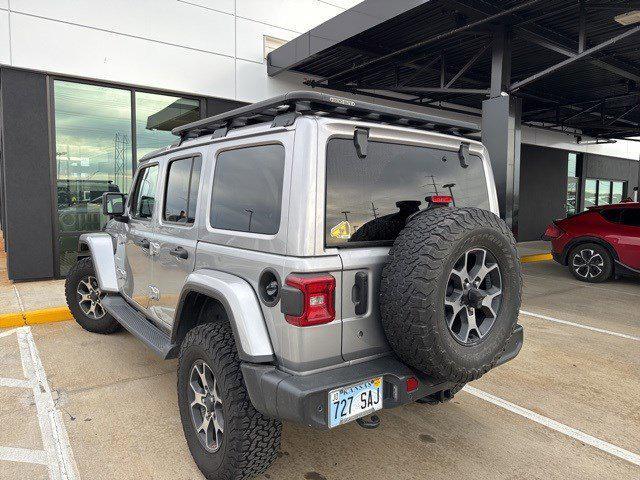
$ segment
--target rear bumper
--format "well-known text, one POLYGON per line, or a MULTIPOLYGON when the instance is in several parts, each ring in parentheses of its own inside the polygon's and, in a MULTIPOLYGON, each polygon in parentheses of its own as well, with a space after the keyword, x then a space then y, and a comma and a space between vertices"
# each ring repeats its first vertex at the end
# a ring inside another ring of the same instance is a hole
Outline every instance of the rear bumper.
MULTIPOLYGON (((409 367, 391 354, 377 359, 308 375, 293 375, 282 371, 271 365, 243 363, 242 370, 245 382, 252 402, 256 409, 268 416, 323 429, 328 429, 328 394, 330 390, 343 386, 382 376, 384 381, 383 408, 392 408, 413 402, 428 395, 455 387, 454 383, 436 380, 409 367), (416 377, 419 381, 418 389, 410 393, 406 392, 406 382, 409 377, 416 377)), ((523 328, 518 324, 511 339, 497 365, 504 364, 517 356, 523 344, 523 328)))

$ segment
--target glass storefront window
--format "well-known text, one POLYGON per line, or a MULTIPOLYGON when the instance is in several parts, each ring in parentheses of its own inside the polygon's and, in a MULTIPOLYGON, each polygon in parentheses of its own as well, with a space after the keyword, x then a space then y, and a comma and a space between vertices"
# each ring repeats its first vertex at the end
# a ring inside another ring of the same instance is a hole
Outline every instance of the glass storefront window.
POLYGON ((199 101, 194 99, 142 92, 135 92, 136 128, 136 150, 138 159, 152 151, 172 143, 178 138, 171 134, 172 129, 201 118, 199 101))
POLYGON ((101 212, 101 197, 104 192, 111 191, 128 192, 132 176, 131 125, 131 94, 130 90, 56 80, 54 84, 56 169, 57 179, 57 204, 60 252, 60 274, 64 275, 75 261, 78 233, 99 230, 106 219, 101 212))
POLYGON ((612 203, 614 204, 622 202, 624 193, 624 182, 618 181, 614 181, 612 187, 612 203))
POLYGON ((623 200, 626 187, 626 181, 621 181, 587 179, 585 185, 585 210, 589 207, 619 203, 623 200))
POLYGON ((577 153, 572 152, 568 154, 567 173, 567 189, 566 212, 567 216, 573 215, 577 213, 579 208, 578 204, 580 183, 581 161, 577 153))
POLYGON ((597 205, 597 181, 592 179, 587 179, 585 183, 585 194, 584 205, 585 211, 589 207, 597 205))
POLYGON ((132 180, 133 158, 140 158, 148 152, 173 143, 177 138, 170 133, 173 128, 201 118, 200 100, 167 95, 135 91, 131 88, 117 88, 55 79, 53 87, 55 124, 57 215, 60 275, 64 276, 75 262, 78 237, 80 233, 100 230, 106 219, 101 212, 101 195, 107 191, 118 191, 128 193, 132 180), (132 129, 136 139, 132 143, 132 129), (136 143, 136 152, 131 146, 136 143), (135 105, 132 111, 132 98, 135 105), (137 122, 132 125, 133 117, 137 122))
POLYGON ((611 182, 604 180, 598 180, 598 205, 606 205, 611 203, 611 182))

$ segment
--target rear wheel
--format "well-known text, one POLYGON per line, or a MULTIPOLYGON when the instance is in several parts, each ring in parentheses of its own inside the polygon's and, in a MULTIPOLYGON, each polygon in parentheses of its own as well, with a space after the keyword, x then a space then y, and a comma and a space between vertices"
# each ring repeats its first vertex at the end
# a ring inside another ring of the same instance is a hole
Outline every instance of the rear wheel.
POLYGON ((598 244, 594 243, 585 243, 575 247, 570 251, 568 262, 571 272, 577 280, 593 283, 603 282, 611 278, 613 271, 613 260, 607 249, 598 244))
POLYGON ((202 324, 189 331, 182 344, 179 356, 178 375, 178 402, 185 437, 195 463, 207 479, 239 480, 263 473, 276 458, 280 446, 281 422, 264 416, 252 406, 244 382, 232 330, 226 321, 202 324))
POLYGON ((101 302, 105 295, 99 287, 91 258, 86 257, 79 260, 69 272, 66 278, 65 287, 66 302, 76 321, 86 330, 94 333, 107 334, 113 333, 120 329, 120 325, 104 308, 101 302))

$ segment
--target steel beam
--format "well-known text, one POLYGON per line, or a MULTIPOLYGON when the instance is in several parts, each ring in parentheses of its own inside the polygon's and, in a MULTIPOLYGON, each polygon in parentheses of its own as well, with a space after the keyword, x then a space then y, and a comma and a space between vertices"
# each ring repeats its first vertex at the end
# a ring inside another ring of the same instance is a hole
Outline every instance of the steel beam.
POLYGON ((621 120, 630 113, 636 110, 640 105, 640 104, 636 104, 627 109, 627 110, 617 117, 612 120, 608 123, 605 125, 610 126, 617 122, 621 120))
MULTIPOLYGON (((539 43, 539 45, 558 52, 568 57, 572 57, 578 53, 575 49, 567 46, 575 42, 571 37, 564 33, 553 30, 535 22, 551 14, 566 11, 565 7, 542 15, 536 18, 526 18, 516 15, 511 15, 516 21, 514 33, 519 39, 523 32, 543 38, 547 43, 539 43), (556 40, 549 40, 554 37, 556 40)), ((627 70, 625 65, 611 59, 605 61, 598 59, 589 59, 590 63, 610 72, 623 77, 640 83, 640 76, 627 70)), ((486 1, 481 1, 489 10, 481 9, 468 4, 463 0, 451 0, 456 4, 466 9, 471 12, 482 15, 489 15, 491 11, 495 11, 495 6, 486 1)), ((594 5, 590 3, 588 8, 593 9, 594 5)))
POLYGON ((393 58, 434 43, 498 20, 526 8, 531 7, 546 0, 530 0, 520 3, 510 8, 488 16, 478 20, 440 34, 438 34, 403 48, 394 51, 352 67, 327 77, 328 83, 339 79, 343 80, 347 77, 363 69, 382 62, 387 61, 393 58))
POLYGON ((586 23, 587 15, 585 3, 585 0, 579 0, 579 18, 578 33, 579 31, 578 40, 578 53, 582 53, 586 48, 586 23))
POLYGON ((448 81, 444 87, 449 88, 471 67, 475 64, 480 57, 491 47, 491 42, 490 42, 481 47, 477 53, 473 55, 453 77, 448 81))
POLYGON ((567 59, 524 79, 514 83, 511 87, 511 91, 513 92, 552 73, 565 67, 577 61, 594 54, 628 37, 640 32, 640 26, 636 26, 612 38, 567 59))
POLYGON ((401 87, 377 86, 367 86, 369 87, 360 86, 359 88, 379 89, 407 93, 429 93, 446 94, 469 95, 487 95, 490 93, 489 89, 454 88, 441 87, 401 87))
POLYGON ((510 86, 511 76, 511 34, 503 24, 495 29, 492 45, 492 56, 490 88, 490 96, 493 98, 500 96, 503 92, 507 92, 510 86))

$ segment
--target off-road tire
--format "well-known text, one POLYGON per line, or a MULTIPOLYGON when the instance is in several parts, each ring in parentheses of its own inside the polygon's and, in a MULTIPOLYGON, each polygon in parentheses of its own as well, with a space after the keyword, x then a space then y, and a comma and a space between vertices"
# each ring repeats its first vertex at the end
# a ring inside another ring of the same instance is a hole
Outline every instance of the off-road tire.
POLYGON ((232 330, 225 320, 200 325, 189 331, 182 343, 179 355, 177 383, 179 408, 185 436, 190 450, 196 464, 207 479, 226 480, 240 480, 264 473, 277 457, 279 449, 282 425, 280 421, 266 417, 256 410, 250 400, 244 382, 232 330), (206 450, 199 441, 192 422, 187 391, 189 387, 189 377, 193 364, 199 360, 204 360, 210 367, 217 382, 219 394, 221 398, 224 418, 224 437, 218 450, 212 453, 206 450))
POLYGON ((594 243, 583 243, 572 248, 567 258, 567 263, 572 274, 577 280, 590 283, 599 283, 607 281, 612 277, 614 268, 613 267, 613 260, 611 255, 604 246, 594 243), (573 265, 573 259, 576 254, 583 250, 590 250, 595 252, 600 255, 603 261, 602 269, 602 273, 594 277, 586 276, 588 277, 581 276, 573 265))
POLYGON ((390 345, 402 361, 436 378, 462 384, 478 378, 495 366, 505 349, 516 325, 521 299, 522 273, 516 250, 515 239, 504 222, 491 212, 475 208, 457 208, 441 207, 422 212, 411 218, 392 246, 387 263, 383 267, 380 291, 380 305, 382 324, 390 345), (459 257, 472 248, 483 248, 494 256, 501 272, 503 297, 493 325, 485 337, 473 345, 463 345, 454 338, 445 320, 444 297, 452 268, 459 257))
POLYGON ((65 296, 68 307, 77 323, 84 329, 92 333, 105 334, 111 334, 121 329, 120 325, 110 314, 106 313, 103 317, 98 319, 87 316, 80 307, 77 296, 77 289, 80 281, 88 276, 96 276, 91 257, 85 257, 77 261, 77 262, 68 273, 65 282, 65 296))

